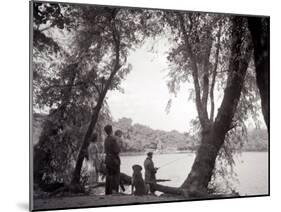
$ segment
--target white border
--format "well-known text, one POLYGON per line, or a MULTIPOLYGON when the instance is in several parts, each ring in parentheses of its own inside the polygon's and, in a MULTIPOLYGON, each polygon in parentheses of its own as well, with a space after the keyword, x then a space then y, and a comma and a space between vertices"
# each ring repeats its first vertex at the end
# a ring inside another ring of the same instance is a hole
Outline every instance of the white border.
MULTIPOLYGON (((0 40, 1 42, 0 84, 1 100, 0 108, 1 114, 0 118, 1 122, 1 150, 0 154, 1 168, 0 180, 1 186, 1 203, 0 205, 1 211, 28 211, 29 181, 28 164, 29 114, 29 76, 28 72, 29 60, 29 26, 28 21, 29 17, 28 4, 28 0, 14 0, 12 1, 2 1, 0 14, 1 26, 0 40)), ((270 15, 271 17, 271 197, 247 198, 237 199, 161 204, 134 206, 123 206, 117 208, 125 212, 129 212, 133 211, 140 212, 144 210, 153 211, 167 210, 194 211, 198 212, 203 211, 223 211, 234 212, 248 210, 258 212, 270 211, 280 207, 281 170, 280 165, 280 158, 281 142, 279 138, 280 114, 280 81, 281 77, 280 58, 280 52, 281 48, 280 43, 281 38, 280 28, 281 12, 277 1, 273 1, 257 0, 253 1, 237 0, 228 1, 222 0, 195 0, 193 1, 181 0, 166 1, 156 0, 69 0, 66 2, 73 2, 99 4, 104 4, 147 7, 192 10, 218 12, 270 15)), ((74 211, 102 211, 106 212, 118 209, 109 207, 107 208, 81 209, 77 209, 74 211)))

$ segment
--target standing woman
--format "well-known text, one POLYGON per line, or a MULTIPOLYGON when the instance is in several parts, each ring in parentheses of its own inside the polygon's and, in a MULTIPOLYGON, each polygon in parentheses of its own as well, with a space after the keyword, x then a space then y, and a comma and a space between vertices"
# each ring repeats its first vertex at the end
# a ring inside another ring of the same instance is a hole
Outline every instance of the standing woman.
POLYGON ((93 167, 94 173, 91 178, 95 177, 94 182, 96 182, 97 183, 99 179, 99 169, 101 161, 100 155, 100 151, 98 147, 97 137, 98 137, 96 133, 94 133, 92 139, 91 138, 90 144, 88 148, 88 158, 92 167, 93 167))

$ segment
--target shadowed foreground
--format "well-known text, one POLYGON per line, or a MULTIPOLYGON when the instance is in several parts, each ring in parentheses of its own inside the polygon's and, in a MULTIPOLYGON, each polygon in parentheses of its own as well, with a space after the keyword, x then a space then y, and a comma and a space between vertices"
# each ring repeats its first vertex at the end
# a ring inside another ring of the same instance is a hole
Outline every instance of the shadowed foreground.
POLYGON ((158 196, 150 195, 137 196, 124 194, 116 194, 104 196, 100 195, 95 195, 90 195, 77 196, 61 197, 56 197, 45 199, 36 199, 34 202, 34 210, 45 210, 69 208, 93 207, 100 206, 126 205, 134 204, 155 203, 182 201, 192 200, 207 199, 228 198, 239 197, 239 195, 212 195, 199 198, 200 197, 194 198, 188 198, 181 195, 168 195, 166 194, 158 196))
POLYGON ((80 196, 64 197, 60 197, 45 199, 36 199, 34 202, 34 210, 53 209, 72 208, 83 207, 103 206, 112 205, 116 205, 135 204, 140 203, 163 202, 168 202, 180 200, 184 200, 183 196, 158 196, 146 195, 142 196, 124 195, 121 194, 117 195, 110 195, 106 196, 94 195, 80 196))

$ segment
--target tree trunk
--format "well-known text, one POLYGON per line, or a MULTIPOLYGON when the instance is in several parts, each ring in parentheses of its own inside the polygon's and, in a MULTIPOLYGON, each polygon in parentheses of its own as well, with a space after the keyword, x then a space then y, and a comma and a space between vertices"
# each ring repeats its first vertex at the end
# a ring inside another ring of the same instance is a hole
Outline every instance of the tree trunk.
POLYGON ((79 184, 80 182, 80 177, 81 169, 83 164, 84 158, 86 155, 86 154, 89 144, 91 136, 97 122, 99 113, 102 106, 105 95, 102 97, 100 97, 96 106, 93 113, 90 124, 84 137, 82 146, 81 146, 77 159, 73 175, 72 179, 71 184, 79 184))
POLYGON ((77 159, 71 182, 72 185, 76 185, 80 184, 80 178, 81 170, 83 163, 89 144, 92 133, 97 123, 100 110, 101 110, 104 99, 110 86, 112 82, 114 77, 120 68, 120 37, 117 31, 114 22, 112 26, 113 28, 113 38, 115 50, 115 64, 111 73, 108 79, 106 80, 105 85, 98 99, 97 105, 95 107, 94 111, 92 115, 90 124, 84 137, 82 146, 81 146, 77 159))
POLYGON ((218 113, 214 123, 203 129, 202 132, 201 144, 199 148, 191 171, 181 187, 187 190, 190 196, 201 196, 206 194, 209 181, 210 181, 215 164, 217 154, 224 142, 225 136, 231 126, 232 121, 240 96, 243 85, 244 79, 250 58, 251 54, 250 46, 246 47, 245 55, 242 55, 243 39, 242 41, 243 31, 243 18, 239 17, 235 17, 233 20, 231 55, 229 66, 229 74, 226 87, 224 92, 224 96, 218 113))
POLYGON ((157 191, 163 192, 163 193, 167 194, 180 195, 184 196, 184 194, 183 189, 175 187, 166 186, 159 184, 155 183, 153 186, 153 188, 157 191))
POLYGON ((253 17, 248 17, 248 23, 249 29, 251 33, 254 47, 254 54, 255 66, 257 86, 258 86, 260 92, 261 100, 262 111, 267 128, 269 131, 269 18, 253 17))
MULTIPOLYGON (((81 146, 76 163, 75 169, 73 174, 73 178, 72 179, 71 184, 79 184, 80 180, 80 176, 81 170, 83 164, 84 158, 86 154, 89 144, 92 133, 97 123, 100 110, 101 110, 103 102, 110 85, 112 82, 114 76, 117 72, 119 68, 119 65, 118 68, 112 72, 109 78, 106 83, 105 87, 100 96, 97 104, 92 115, 90 124, 84 137, 82 146, 81 146)), ((118 65, 119 63, 119 58, 118 60, 118 65)))

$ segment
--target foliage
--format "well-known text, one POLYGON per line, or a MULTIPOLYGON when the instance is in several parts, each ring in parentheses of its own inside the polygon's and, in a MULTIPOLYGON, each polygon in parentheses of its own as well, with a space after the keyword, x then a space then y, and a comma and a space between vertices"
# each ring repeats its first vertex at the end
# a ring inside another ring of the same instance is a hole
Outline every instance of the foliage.
POLYGON ((162 152, 168 152, 182 150, 187 150, 192 151, 194 148, 194 142, 188 134, 184 134, 174 130, 169 132, 161 130, 154 130, 147 126, 139 124, 132 124, 132 119, 126 118, 120 118, 117 122, 113 122, 113 125, 116 130, 118 129, 123 132, 123 145, 122 152, 137 152, 142 151, 140 152, 151 150, 156 150, 162 152))
MULTIPOLYGON (((189 100, 195 101, 198 113, 191 124, 195 128, 192 133, 180 133, 176 131, 167 132, 159 130, 154 130, 147 126, 139 124, 133 124, 131 119, 123 118, 114 123, 114 128, 123 130, 124 136, 123 151, 144 151, 148 149, 155 149, 163 151, 182 150, 196 150, 200 144, 201 136, 199 132, 208 131, 215 121, 217 105, 215 103, 220 102, 227 85, 231 84, 229 63, 231 56, 231 36, 232 22, 229 16, 203 13, 189 13, 129 8, 119 8, 85 5, 81 6, 58 3, 48 3, 34 2, 33 31, 34 38, 33 49, 33 105, 34 113, 43 111, 49 115, 44 122, 39 140, 35 148, 35 162, 41 151, 48 159, 42 167, 37 166, 39 172, 52 176, 53 180, 59 179, 69 183, 75 161, 84 160, 83 151, 93 130, 102 138, 102 127, 111 120, 110 112, 106 100, 106 93, 110 90, 116 90, 123 91, 121 84, 133 67, 127 62, 127 58, 131 51, 141 46, 146 38, 155 38, 166 33, 170 39, 171 47, 167 59, 169 63, 168 81, 167 85, 171 93, 176 95, 180 88, 182 83, 193 82, 194 88, 189 90, 189 100)), ((245 122, 251 117, 256 123, 260 108, 255 81, 254 66, 251 62, 231 128, 227 132, 225 142, 218 155, 214 178, 218 174, 223 177, 233 172, 233 155, 241 150, 248 137, 245 122)), ((244 57, 248 51, 247 47, 250 40, 247 25, 243 22, 243 38, 241 50, 244 57)), ((264 150, 266 146, 261 139, 257 146, 245 145, 247 150, 264 150)), ((170 99, 167 106, 167 112, 173 103, 170 99)), ((88 179, 86 175, 81 180, 88 179)))
POLYGON ((224 144, 220 150, 218 155, 216 161, 215 169, 213 171, 213 175, 208 187, 212 192, 219 193, 235 193, 234 186, 238 181, 237 175, 234 170, 235 162, 233 158, 245 151, 268 151, 268 137, 266 129, 261 129, 257 128, 249 130, 250 131, 245 131, 245 126, 237 126, 228 132, 226 139, 224 144))
POLYGON ((268 135, 266 130, 265 129, 261 129, 257 128, 248 132, 248 137, 247 142, 244 142, 243 145, 243 150, 248 151, 267 151, 268 149, 268 135))
POLYGON ((34 9, 33 77, 33 94, 34 112, 43 111, 49 115, 45 121, 39 141, 36 145, 35 151, 47 153, 51 153, 51 158, 45 166, 50 168, 44 172, 55 178, 63 178, 63 182, 69 182, 74 163, 85 135, 93 114, 98 103, 102 100, 102 107, 97 114, 98 118, 94 130, 101 136, 102 128, 110 119, 110 113, 104 97, 108 89, 123 91, 120 85, 132 68, 127 62, 128 53, 141 44, 146 36, 151 36, 157 31, 153 25, 158 14, 148 10, 130 9, 118 9, 106 7, 94 7, 89 5, 77 6, 77 5, 41 3, 35 2, 34 9))
MULTIPOLYGON (((187 132, 183 133, 173 130, 174 131, 155 130, 147 126, 135 123, 134 125, 132 119, 124 117, 113 123, 114 129, 123 131, 122 142, 123 140, 122 148, 122 152, 141 152, 151 150, 156 150, 162 152, 189 151, 196 151, 200 143, 200 132, 192 134, 187 132)), ((259 129, 250 130, 248 134, 244 131, 243 126, 237 126, 230 131, 226 137, 226 141, 218 157, 218 161, 225 163, 229 162, 230 166, 234 165, 232 156, 243 151, 267 151, 267 138, 266 131, 259 129), (222 162, 225 158, 226 162, 222 162)), ((201 125, 193 120, 192 124, 195 126, 201 125)), ((220 167, 226 167, 225 165, 220 167)))
MULTIPOLYGON (((172 13, 170 19, 169 23, 175 34, 172 40, 173 46, 167 58, 170 63, 170 70, 167 76, 169 80, 167 85, 171 93, 176 95, 179 90, 182 83, 193 82, 194 88, 189 90, 190 94, 188 99, 195 102, 198 114, 193 121, 195 129, 199 136, 200 140, 203 140, 203 136, 212 129, 216 121, 216 107, 215 102, 220 102, 226 91, 226 86, 231 86, 230 63, 232 48, 230 44, 233 39, 232 35, 232 20, 227 16, 202 13, 172 13)), ((224 142, 216 158, 216 164, 213 173, 213 179, 208 186, 211 187, 216 178, 220 177, 224 179, 236 175, 233 171, 234 162, 233 158, 235 154, 242 150, 243 144, 247 139, 247 128, 245 122, 251 118, 257 123, 260 109, 259 99, 255 79, 255 73, 252 59, 245 78, 245 82, 240 82, 243 86, 241 98, 237 107, 232 109, 235 113, 230 127, 226 132, 224 142)), ((249 51, 247 46, 251 46, 250 34, 248 29, 246 19, 241 23, 242 36, 241 55, 246 55, 249 51)), ((171 100, 168 101, 167 110, 171 107, 171 100)), ((226 180, 226 185, 231 181, 226 180)))

